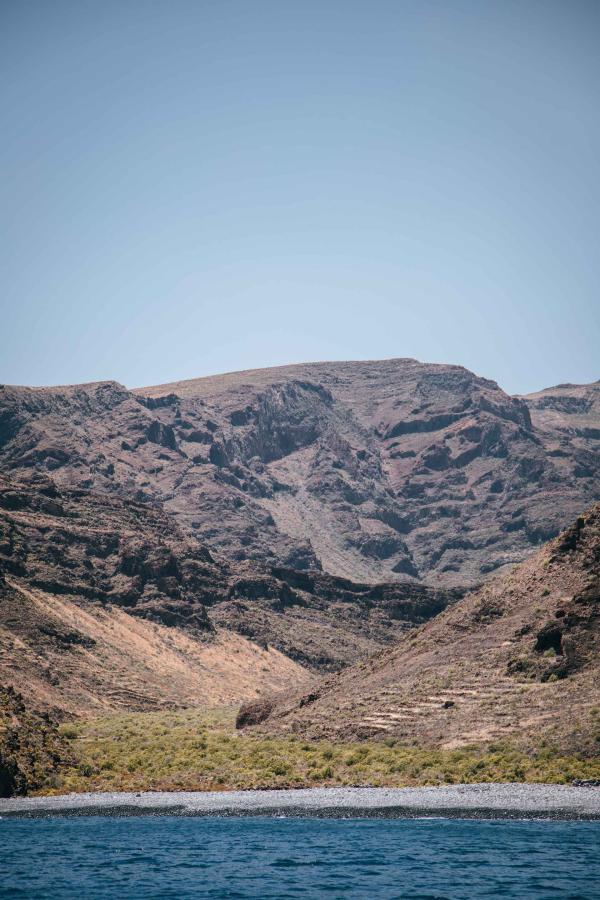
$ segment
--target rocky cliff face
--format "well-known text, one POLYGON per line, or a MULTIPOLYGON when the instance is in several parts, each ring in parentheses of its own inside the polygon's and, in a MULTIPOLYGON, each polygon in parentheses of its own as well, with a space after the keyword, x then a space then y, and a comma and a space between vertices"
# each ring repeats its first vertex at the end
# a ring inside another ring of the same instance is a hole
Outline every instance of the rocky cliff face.
POLYGON ((375 362, 309 364, 238 373, 130 391, 115 383, 41 389, 0 388, 0 469, 19 477, 35 472, 50 474, 58 487, 104 494, 160 508, 174 518, 184 535, 197 539, 233 563, 251 561, 298 570, 321 570, 359 582, 418 581, 443 586, 476 584, 498 570, 524 558, 600 495, 600 384, 556 387, 530 397, 510 398, 496 384, 456 366, 429 365, 403 359, 375 362))
POLYGON ((524 747, 539 747, 541 742, 570 753, 597 754, 600 737, 600 665, 600 507, 598 503, 556 538, 508 574, 493 579, 403 639, 393 648, 310 687, 310 692, 282 699, 265 713, 268 717, 262 727, 272 732, 343 739, 385 737, 445 748, 509 740, 524 747))
POLYGON ((26 794, 32 790, 51 787, 53 777, 65 766, 72 762, 67 742, 59 734, 56 720, 47 713, 38 713, 28 708, 21 695, 12 689, 0 686, 0 797, 26 794))

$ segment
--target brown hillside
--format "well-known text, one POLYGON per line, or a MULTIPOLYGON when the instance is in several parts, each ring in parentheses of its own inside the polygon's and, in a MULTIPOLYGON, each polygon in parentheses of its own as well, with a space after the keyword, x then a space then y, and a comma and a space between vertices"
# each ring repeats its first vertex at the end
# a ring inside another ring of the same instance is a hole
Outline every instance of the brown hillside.
POLYGON ((67 596, 53 596, 38 590, 30 590, 9 582, 0 601, 0 682, 17 687, 33 709, 48 709, 69 715, 99 715, 118 710, 144 710, 220 706, 258 698, 263 694, 311 683, 311 673, 275 649, 260 646, 244 637, 220 628, 206 641, 184 628, 167 626, 132 616, 119 607, 77 603, 67 596))
POLYGON ((34 705, 81 713, 118 708, 140 709, 239 702, 306 682, 310 672, 338 669, 391 643, 405 630, 434 616, 456 595, 417 584, 360 585, 323 574, 264 567, 249 563, 233 565, 215 559, 193 535, 185 535, 172 517, 158 507, 114 495, 59 488, 49 476, 34 472, 24 481, 0 479, 0 684, 15 686, 34 705))
POLYGON ((391 737, 425 746, 449 748, 508 739, 523 745, 539 745, 543 740, 570 752, 598 753, 600 743, 600 504, 576 520, 575 524, 507 575, 495 578, 399 642, 396 647, 322 681, 298 698, 280 703, 262 727, 274 732, 293 732, 307 736, 332 738, 391 737))

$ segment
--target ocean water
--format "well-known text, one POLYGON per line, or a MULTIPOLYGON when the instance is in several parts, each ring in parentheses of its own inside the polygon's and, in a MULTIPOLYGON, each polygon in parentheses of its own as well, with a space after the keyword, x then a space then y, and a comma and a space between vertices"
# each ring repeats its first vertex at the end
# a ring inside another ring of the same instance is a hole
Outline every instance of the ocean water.
POLYGON ((158 898, 378 898, 477 898, 600 898, 600 826, 599 822, 350 819, 129 817, 125 818, 79 817, 0 821, 0 897, 63 900, 158 898))

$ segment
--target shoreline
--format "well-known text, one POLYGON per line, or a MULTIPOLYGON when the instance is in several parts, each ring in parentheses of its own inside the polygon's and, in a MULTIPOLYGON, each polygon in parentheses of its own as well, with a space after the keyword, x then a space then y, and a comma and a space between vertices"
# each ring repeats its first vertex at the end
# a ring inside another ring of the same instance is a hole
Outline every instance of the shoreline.
POLYGON ((600 820, 600 787, 513 783, 495 783, 409 788, 324 788, 206 792, 111 792, 72 794, 56 796, 0 799, 0 819, 97 816, 144 816, 229 817, 252 816, 325 818, 383 818, 406 819, 427 817, 440 818, 600 820))

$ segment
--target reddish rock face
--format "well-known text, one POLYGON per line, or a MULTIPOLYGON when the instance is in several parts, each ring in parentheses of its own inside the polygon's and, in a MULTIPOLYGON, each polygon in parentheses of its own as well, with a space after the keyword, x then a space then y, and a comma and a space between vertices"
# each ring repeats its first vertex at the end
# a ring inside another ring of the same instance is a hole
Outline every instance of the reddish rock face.
POLYGON ((600 383, 584 386, 561 386, 523 398, 508 397, 496 384, 455 366, 429 365, 403 359, 378 362, 319 363, 251 371, 131 391, 113 382, 43 389, 0 388, 0 469, 22 480, 35 472, 51 473, 58 487, 98 492, 160 507, 175 518, 184 535, 193 536, 233 563, 247 560, 301 570, 321 570, 365 583, 413 579, 440 586, 472 585, 530 553, 541 542, 553 536, 600 493, 600 383))

